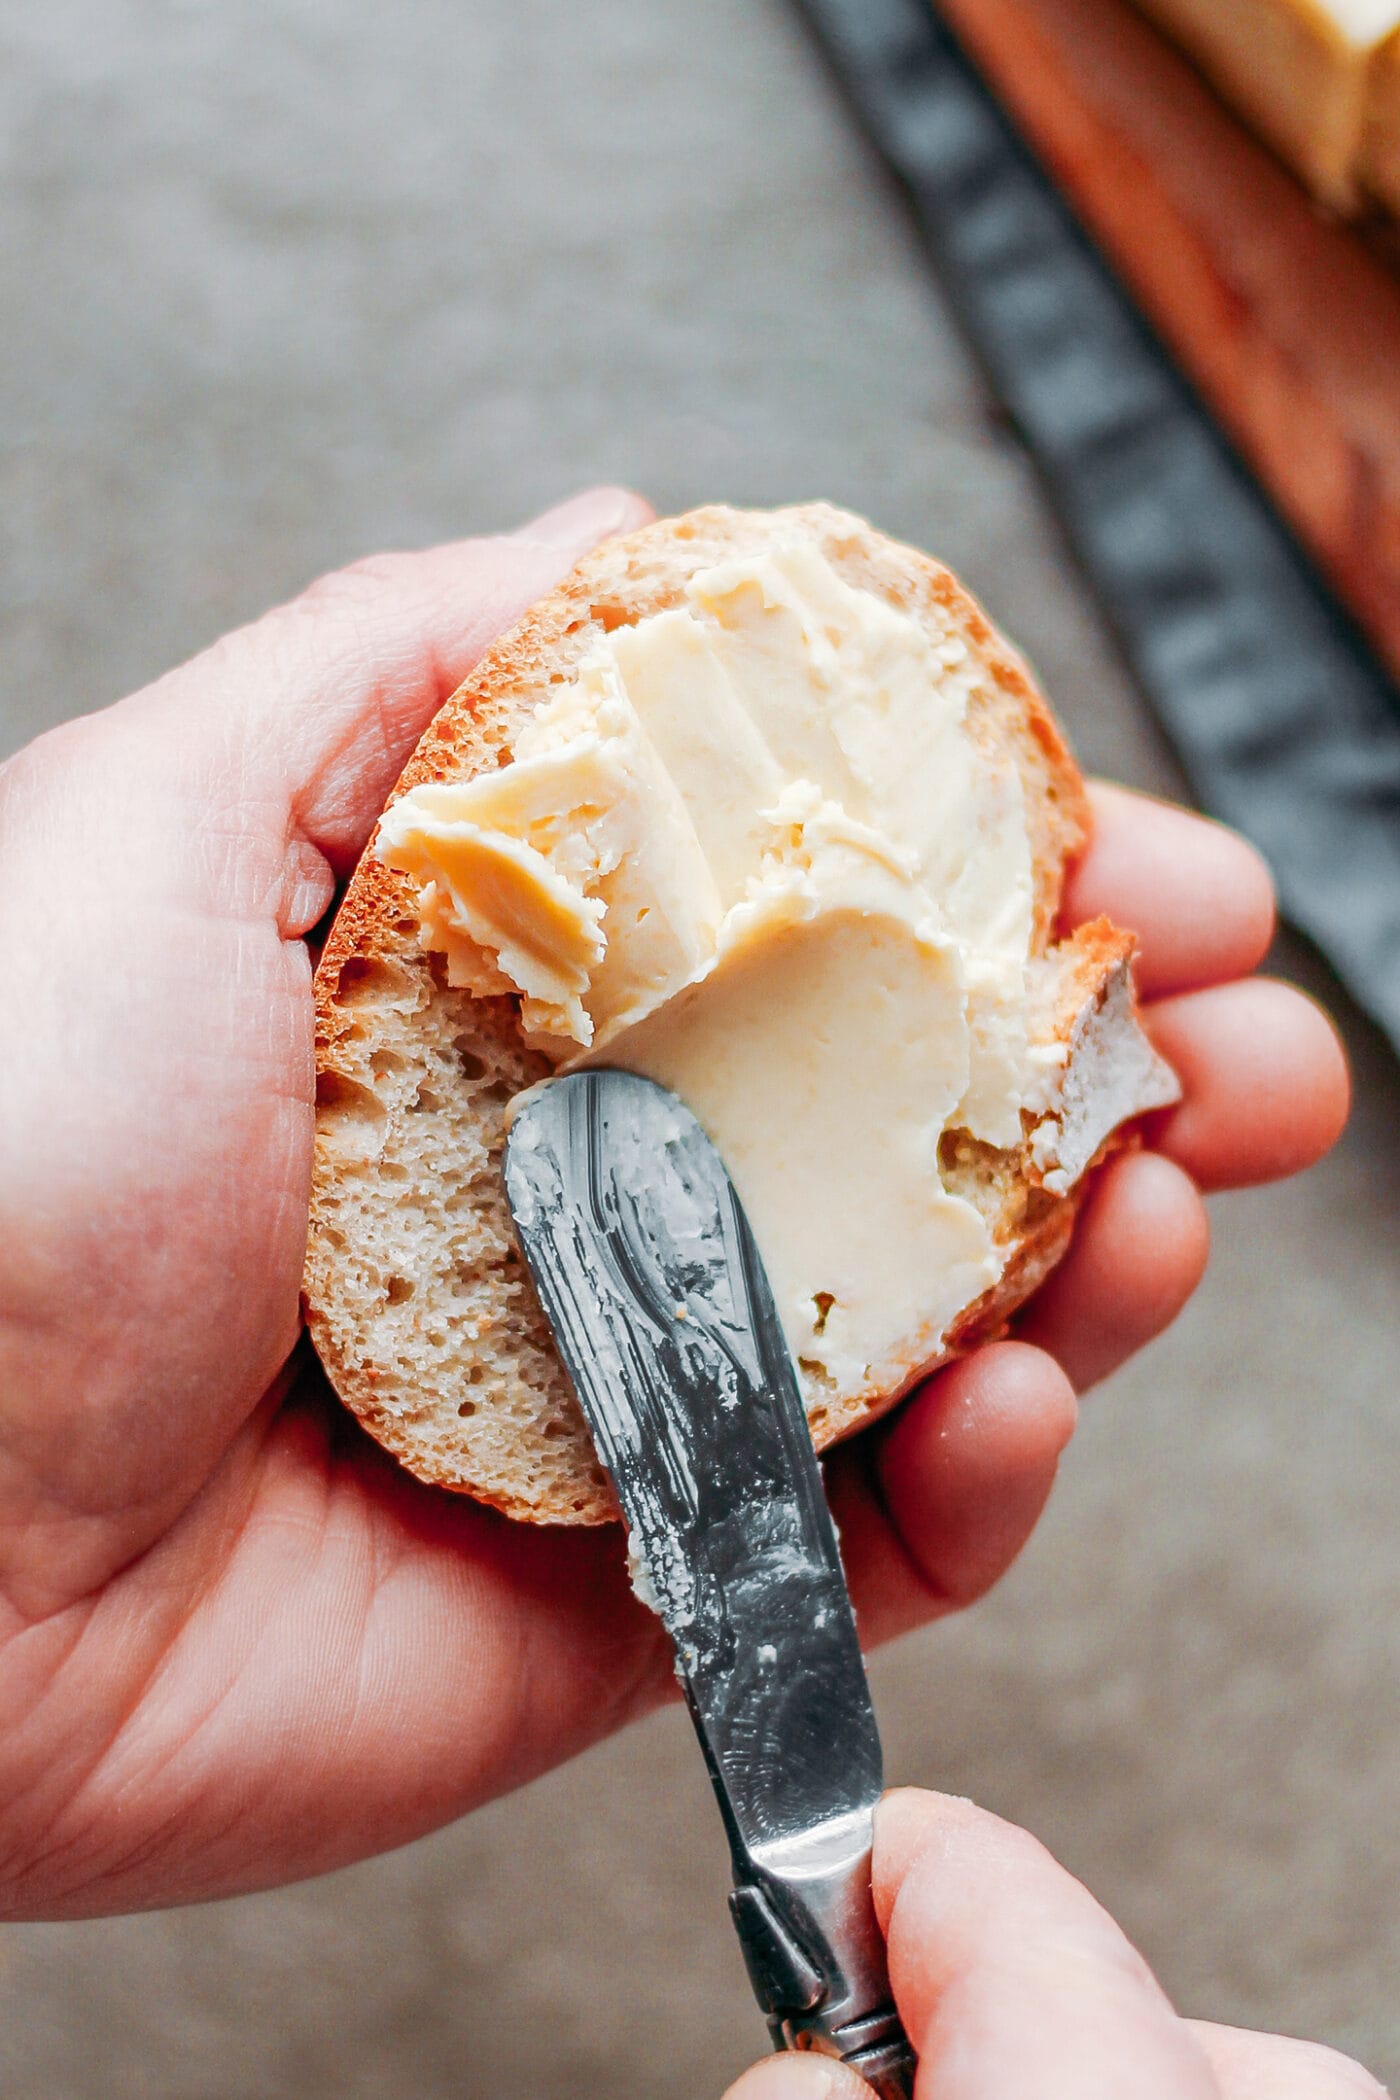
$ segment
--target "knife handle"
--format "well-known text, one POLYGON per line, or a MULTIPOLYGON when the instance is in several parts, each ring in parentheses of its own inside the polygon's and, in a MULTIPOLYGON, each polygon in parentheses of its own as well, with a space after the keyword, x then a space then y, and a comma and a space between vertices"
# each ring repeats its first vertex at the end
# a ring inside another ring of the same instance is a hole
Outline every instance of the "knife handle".
POLYGON ((841 2060, 860 2075, 872 2088, 879 2100, 913 2100, 917 2059, 892 2005, 888 2011, 888 2029, 883 2038, 863 2045, 855 2054, 843 2056, 841 2060))
POLYGON ((739 1883, 730 1896, 730 1907, 757 1999, 765 2012, 775 2048, 822 2054, 847 2064, 871 2085, 880 2100, 913 2100, 916 2059, 890 1995, 882 1941, 871 1900, 868 1850, 854 1867, 803 1887, 785 1886, 771 1876, 739 1883))

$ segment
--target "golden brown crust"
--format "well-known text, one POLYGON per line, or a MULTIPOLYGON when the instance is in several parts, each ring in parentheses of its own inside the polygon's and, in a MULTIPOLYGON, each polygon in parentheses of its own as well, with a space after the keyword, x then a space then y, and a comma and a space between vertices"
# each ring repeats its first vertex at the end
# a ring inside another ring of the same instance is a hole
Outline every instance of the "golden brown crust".
MULTIPOLYGON (((548 1069, 522 1042, 514 1001, 450 991, 419 946, 412 885, 367 854, 352 879, 315 976, 320 1107, 305 1299, 310 1332, 335 1387, 373 1433, 419 1475, 535 1521, 598 1522, 612 1514, 612 1500, 580 1425, 489 1175, 499 1152, 504 1094, 548 1069), (447 1338, 415 1324, 407 1357, 442 1364, 439 1393, 406 1384, 388 1333, 369 1347, 346 1310, 356 1250, 335 1210, 347 1174, 403 1173, 413 1115, 427 1089, 398 1068, 415 1057, 429 1022, 443 1040, 471 1040, 468 1063, 489 1078, 451 1127, 454 1139, 468 1124, 485 1162, 472 1184, 490 1289, 472 1300, 447 1338), (505 1461, 478 1462, 458 1441, 468 1404, 455 1399, 488 1355, 495 1406, 519 1413, 520 1481, 505 1461), (530 1467, 549 1441, 562 1458, 554 1474, 530 1467), (398 1087, 401 1099, 379 1124, 380 1099, 398 1087)), ((689 575, 709 562, 759 549, 778 527, 811 535, 843 577, 965 641, 985 674, 968 720, 991 763, 1014 762, 1023 777, 1035 867, 1035 954, 1051 943, 1067 867, 1088 841, 1090 817, 1082 781, 1055 721, 1024 664, 947 569, 827 504, 767 514, 708 507, 601 546, 490 650, 427 730, 394 792, 506 763, 517 728, 603 632, 679 604, 689 575)), ((995 1235, 1012 1250, 1002 1280, 962 1317, 946 1341, 911 1336, 905 1375, 893 1389, 837 1397, 811 1411, 819 1448, 881 1412, 937 1365, 998 1330, 1065 1249, 1077 1199, 1039 1190, 1018 1155, 995 1168, 995 1235)), ((1131 940, 1103 921, 1080 937, 1074 971, 1064 973, 1056 1034, 1073 1026, 1073 1009, 1131 949, 1131 940)))

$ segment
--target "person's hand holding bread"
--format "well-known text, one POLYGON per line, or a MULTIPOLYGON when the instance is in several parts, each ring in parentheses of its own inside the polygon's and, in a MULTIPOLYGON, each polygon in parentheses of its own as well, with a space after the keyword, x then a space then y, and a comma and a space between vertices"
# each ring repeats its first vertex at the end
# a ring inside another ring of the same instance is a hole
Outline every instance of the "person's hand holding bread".
MULTIPOLYGON (((565 504, 511 536, 374 559, 333 576, 125 702, 51 732, 0 769, 0 1143, 0 1843, 7 1915, 61 1917, 191 1900, 297 1879, 408 1840, 567 1757, 664 1696, 670 1668, 662 1629, 631 1593, 616 1527, 525 1526, 411 1477, 350 1421, 299 1333, 316 1108, 311 938, 352 872, 419 737, 490 644, 598 542, 646 525, 639 499, 601 490, 565 504)), ((1271 885, 1253 850, 1214 824, 1106 786, 1091 790, 1093 839, 1069 868, 1050 942, 1103 915, 1137 935, 1136 983, 1150 1037, 1184 1093, 1096 1171, 1065 1254, 1005 1337, 953 1355, 884 1422, 832 1450, 825 1469, 862 1630, 872 1642, 971 1601, 1004 1572, 1033 1528, 1074 1422, 1075 1398, 1168 1324, 1199 1280, 1208 1238, 1199 1192, 1298 1172, 1328 1148, 1344 1118, 1348 1083, 1334 1034, 1310 1001, 1283 985, 1250 978, 1273 933, 1271 885)))

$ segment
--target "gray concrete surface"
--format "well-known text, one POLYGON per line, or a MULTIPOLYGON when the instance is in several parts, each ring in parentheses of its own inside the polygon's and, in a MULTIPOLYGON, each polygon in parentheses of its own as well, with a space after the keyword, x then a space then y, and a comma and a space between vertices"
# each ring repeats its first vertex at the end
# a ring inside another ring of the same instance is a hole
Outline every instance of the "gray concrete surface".
MULTIPOLYGON (((953 560, 1038 661, 1087 761, 1129 780, 1170 790, 1176 776, 1058 545, 1024 464, 998 431, 909 236, 780 0, 404 0, 392 11, 355 0, 51 0, 0 19, 0 748, 110 699, 342 558, 507 522, 589 478, 631 479, 663 506, 830 495, 953 560)), ((1400 1076, 1364 1025, 1346 1016, 1361 1083, 1357 1119, 1335 1158, 1297 1187, 1219 1201, 1212 1276, 1178 1329, 1094 1400, 1039 1538, 1000 1593, 962 1620, 901 1644, 875 1670, 893 1777, 963 1789, 1037 1830, 1118 1912, 1188 2010, 1324 2036, 1400 2079, 1400 1565, 1397 1561, 1400 1076)), ((8 2100, 488 2100, 714 2096, 761 2041, 723 1913, 719 1838, 683 1721, 669 1714, 435 1839, 316 1885, 196 1911, 0 1935, 0 2088, 8 2100)), ((1280 963, 1320 986, 1321 969, 1289 944, 1280 963)))

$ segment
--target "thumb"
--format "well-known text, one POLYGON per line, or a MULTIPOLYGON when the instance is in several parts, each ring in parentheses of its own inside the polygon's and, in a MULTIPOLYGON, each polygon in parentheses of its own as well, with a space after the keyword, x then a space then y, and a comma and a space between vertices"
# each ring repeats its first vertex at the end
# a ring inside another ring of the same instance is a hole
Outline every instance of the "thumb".
POLYGON ((561 506, 514 535, 376 559, 331 577, 126 702, 49 734, 0 769, 0 1219, 0 1586, 28 1618, 59 1609, 147 1547, 188 1503, 268 1387, 296 1338, 312 1136, 310 971, 299 938, 323 913, 426 723, 495 635, 603 536, 644 523, 647 507, 621 490, 600 490, 561 506))
POLYGON ((1088 1893, 1031 1837, 964 1801, 908 1790, 886 1796, 876 1815, 874 1871, 876 1906, 886 1933, 894 1996, 919 2059, 919 2094, 946 2100, 1071 2100, 1071 2096, 1132 2090, 1135 2100, 1219 2100, 1219 2088, 1205 2055, 1125 1936, 1088 1893))
POLYGON ((267 813, 282 812, 287 833, 341 876, 349 872, 421 732, 490 645, 601 540, 638 529, 654 515, 644 500, 619 487, 582 492, 507 535, 462 540, 419 552, 378 554, 322 577, 297 597, 224 639, 114 712, 156 717, 169 748, 187 754, 191 772, 226 774, 232 755, 267 813))

